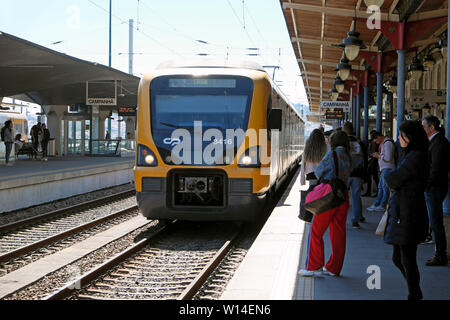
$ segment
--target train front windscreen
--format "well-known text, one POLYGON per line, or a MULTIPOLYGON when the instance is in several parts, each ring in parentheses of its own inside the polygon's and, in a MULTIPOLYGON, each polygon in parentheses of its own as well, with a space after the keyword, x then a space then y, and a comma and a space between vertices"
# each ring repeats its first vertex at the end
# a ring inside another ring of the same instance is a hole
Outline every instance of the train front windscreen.
POLYGON ((236 136, 229 140, 230 130, 237 132, 243 132, 247 130, 253 90, 253 81, 245 77, 229 77, 219 76, 197 77, 175 76, 156 77, 150 84, 151 114, 151 128, 153 139, 164 162, 168 164, 173 164, 172 149, 189 137, 191 142, 183 145, 190 146, 189 150, 181 150, 180 155, 184 160, 181 165, 215 165, 219 162, 224 162, 223 158, 228 148, 233 148, 233 158, 242 141, 236 136), (204 159, 203 151, 213 144, 214 150, 210 153, 213 160, 204 159), (196 136, 197 140, 200 132, 202 149, 198 150, 198 141, 193 141, 196 136), (199 162, 198 154, 201 150, 202 156, 199 162), (191 154, 186 160, 186 151, 191 154), (176 135, 172 134, 178 129, 176 135))

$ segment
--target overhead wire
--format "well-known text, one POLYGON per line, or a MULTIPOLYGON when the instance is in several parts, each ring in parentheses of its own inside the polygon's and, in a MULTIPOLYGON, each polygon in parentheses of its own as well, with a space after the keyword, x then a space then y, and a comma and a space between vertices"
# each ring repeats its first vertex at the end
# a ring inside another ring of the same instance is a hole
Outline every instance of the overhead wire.
MULTIPOLYGON (((137 27, 134 26, 133 29, 140 33, 151 40, 156 43, 160 46, 166 49, 179 56, 183 56, 181 54, 169 47, 165 45, 161 42, 157 40, 141 30, 137 27)), ((92 0, 88 0, 88 2, 89 2, 98 8, 104 11, 108 14, 109 14, 109 10, 96 3, 92 0)), ((114 14, 112 14, 112 16, 122 22, 122 24, 128 24, 128 21, 126 21, 118 16, 114 14)))

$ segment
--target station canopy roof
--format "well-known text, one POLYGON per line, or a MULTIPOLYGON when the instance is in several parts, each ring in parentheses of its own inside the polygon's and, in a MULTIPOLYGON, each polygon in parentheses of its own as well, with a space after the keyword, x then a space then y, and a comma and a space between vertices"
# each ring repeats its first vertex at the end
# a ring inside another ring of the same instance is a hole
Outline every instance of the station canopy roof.
MULTIPOLYGON (((342 48, 335 46, 342 43, 343 39, 347 38, 347 33, 353 29, 354 17, 368 19, 373 13, 367 13, 366 1, 360 0, 280 0, 281 5, 289 34, 302 76, 311 111, 317 115, 321 113, 320 109, 321 93, 324 100, 329 100, 329 94, 337 75, 336 67, 344 56, 342 48)), ((381 20, 394 22, 405 21, 415 21, 433 18, 440 18, 448 16, 448 0, 385 0, 381 8, 381 20)), ((367 48, 363 51, 384 52, 395 49, 387 38, 378 29, 369 29, 364 21, 356 19, 356 31, 360 33, 360 38, 367 48)), ((447 29, 447 21, 434 26, 425 31, 412 45, 420 51, 430 44, 439 42, 441 36, 447 29)), ((353 70, 363 70, 370 67, 361 56, 350 62, 353 70)), ((409 65, 415 53, 410 51, 405 62, 409 65)), ((393 75, 394 67, 389 74, 385 73, 385 82, 393 75)), ((396 58, 391 67, 398 65, 396 58)), ((348 80, 356 80, 355 77, 348 80)))
MULTIPOLYGON (((86 81, 110 81, 117 80, 118 94, 117 106, 136 106, 139 78, 115 69, 99 64, 79 59, 44 47, 8 34, 0 32, 0 97, 11 97, 42 105, 68 105, 86 102, 86 81)), ((108 93, 100 86, 89 90, 89 96, 97 96, 101 97, 108 93)))

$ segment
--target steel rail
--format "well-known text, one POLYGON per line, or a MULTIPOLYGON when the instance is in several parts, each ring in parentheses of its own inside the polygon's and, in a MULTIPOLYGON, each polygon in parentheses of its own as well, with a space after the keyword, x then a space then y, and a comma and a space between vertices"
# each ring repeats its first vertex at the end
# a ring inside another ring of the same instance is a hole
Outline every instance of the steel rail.
POLYGON ((99 202, 109 201, 112 199, 128 195, 131 195, 136 191, 133 189, 114 194, 91 200, 81 203, 67 207, 55 210, 44 214, 29 218, 10 223, 2 226, 0 226, 0 234, 32 224, 32 223, 41 222, 45 220, 51 219, 60 215, 66 214, 73 210, 77 210, 93 205, 99 206, 99 202))
POLYGON ((144 248, 148 245, 150 241, 154 239, 162 233, 168 231, 169 227, 173 225, 173 222, 169 225, 165 226, 150 237, 141 240, 129 248, 121 252, 95 268, 69 283, 60 289, 50 294, 43 298, 43 300, 61 300, 66 298, 73 294, 75 289, 80 289, 103 274, 116 266, 144 248))
MULTIPOLYGON (((131 247, 118 254, 101 265, 93 269, 87 273, 72 281, 67 284, 62 288, 46 296, 43 300, 59 300, 64 299, 70 296, 74 293, 74 290, 80 289, 109 271, 136 253, 143 249, 153 240, 164 232, 167 232, 169 227, 173 226, 174 222, 160 230, 151 237, 142 240, 135 244, 131 247)), ((217 266, 223 259, 232 247, 232 245, 242 230, 239 230, 232 235, 231 239, 224 244, 190 284, 186 288, 180 295, 177 300, 186 300, 191 299, 196 294, 217 266)))
POLYGON ((35 250, 46 246, 60 240, 76 234, 101 224, 107 221, 112 220, 126 214, 138 209, 137 205, 136 205, 123 209, 106 216, 94 220, 82 225, 73 228, 62 232, 57 234, 35 242, 31 244, 27 245, 6 253, 0 256, 0 262, 4 262, 9 261, 22 255, 26 254, 35 250))
POLYGON ((189 300, 193 298, 198 291, 207 280, 212 273, 219 264, 230 250, 232 247, 232 245, 237 238, 241 231, 240 230, 233 234, 230 240, 227 241, 210 261, 202 270, 199 274, 191 283, 180 295, 176 300, 189 300))

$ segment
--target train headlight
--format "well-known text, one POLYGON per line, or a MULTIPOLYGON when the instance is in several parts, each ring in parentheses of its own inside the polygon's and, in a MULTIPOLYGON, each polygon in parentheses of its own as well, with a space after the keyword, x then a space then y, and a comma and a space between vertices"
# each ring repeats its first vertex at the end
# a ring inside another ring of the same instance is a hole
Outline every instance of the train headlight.
POLYGON ((149 154, 150 155, 145 156, 144 161, 145 159, 146 164, 151 165, 153 164, 155 160, 154 156, 149 154))
POLYGON ((157 166, 157 160, 155 155, 151 150, 151 149, 143 145, 138 145, 137 158, 137 166, 149 166, 154 167, 152 166, 157 166))
POLYGON ((259 146, 253 146, 255 147, 251 147, 244 152, 239 159, 238 164, 239 167, 256 168, 257 168, 261 167, 260 158, 260 150, 259 146))

